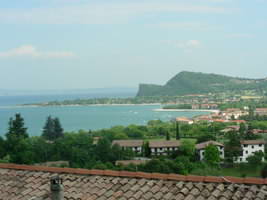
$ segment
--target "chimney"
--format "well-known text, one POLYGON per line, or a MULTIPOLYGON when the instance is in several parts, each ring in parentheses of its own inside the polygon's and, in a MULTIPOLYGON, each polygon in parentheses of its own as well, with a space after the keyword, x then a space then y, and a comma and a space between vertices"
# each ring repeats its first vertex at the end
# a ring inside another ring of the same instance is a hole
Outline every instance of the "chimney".
POLYGON ((64 188, 62 182, 63 184, 63 179, 58 176, 54 176, 56 177, 51 177, 50 181, 51 197, 52 200, 64 200, 64 188))

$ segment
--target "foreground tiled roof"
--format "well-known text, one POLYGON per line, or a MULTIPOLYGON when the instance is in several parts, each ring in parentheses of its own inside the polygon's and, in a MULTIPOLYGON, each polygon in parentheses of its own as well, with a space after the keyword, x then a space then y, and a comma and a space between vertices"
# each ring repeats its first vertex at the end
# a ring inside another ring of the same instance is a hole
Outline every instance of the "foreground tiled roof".
POLYGON ((169 174, 164 174, 133 172, 101 170, 88 170, 82 169, 60 168, 21 165, 5 164, 0 164, 0 200, 50 200, 50 188, 49 183, 50 177, 57 175, 63 178, 64 190, 64 200, 92 200, 96 199, 103 200, 125 200, 129 199, 134 200, 175 200, 226 200, 230 199, 237 200, 262 200, 267 199, 267 179, 252 178, 217 177, 185 176, 169 174))

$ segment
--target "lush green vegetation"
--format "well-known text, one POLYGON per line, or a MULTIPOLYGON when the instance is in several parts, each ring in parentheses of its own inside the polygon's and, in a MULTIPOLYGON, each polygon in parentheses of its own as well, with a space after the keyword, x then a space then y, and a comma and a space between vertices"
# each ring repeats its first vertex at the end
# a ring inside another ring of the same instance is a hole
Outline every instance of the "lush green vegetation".
POLYGON ((163 122, 159 120, 152 120, 145 126, 132 125, 126 126, 116 126, 109 129, 104 129, 96 131, 91 131, 67 132, 63 133, 63 129, 58 118, 48 117, 44 127, 42 136, 29 137, 23 118, 20 114, 16 114, 14 120, 12 117, 9 122, 9 129, 4 138, 0 138, 0 162, 9 162, 21 164, 30 164, 41 163, 49 161, 69 161, 71 167, 121 170, 168 173, 208 175, 259 176, 262 167, 260 160, 264 154, 251 156, 247 165, 233 165, 233 158, 239 155, 240 149, 240 140, 249 138, 254 139, 260 136, 251 136, 245 126, 239 133, 233 132, 223 135, 220 131, 230 124, 218 123, 199 123, 191 125, 183 125, 172 122, 163 122), (175 138, 180 139, 182 144, 178 150, 170 153, 165 156, 151 156, 148 146, 149 141, 156 139, 166 140, 167 139, 174 140, 175 138), (195 143, 203 142, 210 140, 216 140, 225 143, 225 150, 227 167, 221 166, 218 149, 211 145, 207 147, 203 162, 199 162, 198 154, 195 149, 195 143), (143 152, 136 154, 128 149, 123 149, 117 145, 111 145, 112 141, 116 139, 143 139, 145 142, 143 152), (152 159, 145 164, 136 166, 132 164, 127 166, 115 165, 116 160, 127 160, 132 159, 137 156, 148 157, 152 159), (254 165, 260 166, 255 173, 254 165))
POLYGON ((241 94, 241 91, 250 90, 263 94, 267 87, 267 81, 263 79, 256 79, 236 78, 227 76, 212 74, 189 72, 183 71, 185 72, 181 72, 168 81, 164 86, 148 84, 140 84, 139 89, 137 96, 171 96, 175 95, 196 94, 202 94, 224 92, 231 91, 235 91, 241 94))

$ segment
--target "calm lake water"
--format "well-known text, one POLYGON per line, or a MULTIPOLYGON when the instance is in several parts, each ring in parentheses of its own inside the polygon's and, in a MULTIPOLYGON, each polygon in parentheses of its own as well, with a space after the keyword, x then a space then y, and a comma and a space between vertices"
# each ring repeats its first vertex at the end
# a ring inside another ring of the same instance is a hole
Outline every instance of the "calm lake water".
MULTIPOLYGON (((76 131, 80 129, 89 130, 89 129, 93 130, 105 128, 109 128, 116 125, 125 125, 134 124, 145 125, 149 120, 158 119, 165 121, 170 120, 178 116, 192 117, 197 115, 204 114, 203 112, 155 112, 153 110, 161 107, 158 105, 127 105, 115 106, 111 105, 99 106, 66 106, 44 107, 20 107, 14 106, 19 104, 37 102, 44 102, 54 100, 60 100, 82 98, 84 96, 70 95, 50 95, 52 96, 47 95, 43 96, 18 96, 0 97, 0 135, 4 135, 7 130, 9 118, 15 115, 15 113, 21 113, 25 120, 26 127, 28 127, 28 131, 30 135, 40 135, 46 119, 50 115, 59 118, 65 131, 76 131)), ((96 96, 86 96, 88 99, 96 96)))

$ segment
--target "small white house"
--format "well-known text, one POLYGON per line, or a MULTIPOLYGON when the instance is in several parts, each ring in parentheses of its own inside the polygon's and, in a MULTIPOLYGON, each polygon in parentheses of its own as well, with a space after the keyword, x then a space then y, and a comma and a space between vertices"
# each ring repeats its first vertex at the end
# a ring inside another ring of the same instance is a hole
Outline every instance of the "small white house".
MULTIPOLYGON (((243 140, 245 141, 241 141, 242 153, 242 155, 238 157, 235 161, 236 163, 247 162, 247 158, 252 155, 254 155, 254 153, 260 151, 264 152, 265 150, 265 141, 263 140, 243 140)), ((263 156, 262 161, 264 161, 264 157, 263 156)))
POLYGON ((159 141, 155 141, 151 140, 153 141, 149 141, 149 146, 152 155, 166 155, 170 152, 177 151, 180 145, 180 141, 176 140, 171 140, 159 141))
POLYGON ((125 149, 130 149, 134 152, 136 153, 140 153, 142 152, 143 140, 114 140, 112 143, 112 145, 115 145, 116 144, 125 149))
POLYGON ((194 123, 194 121, 193 120, 186 117, 177 117, 176 120, 176 122, 183 124, 189 124, 190 125, 194 123))
POLYGON ((205 149, 207 146, 211 144, 217 147, 220 153, 220 158, 223 159, 224 159, 224 145, 215 141, 206 141, 208 142, 204 142, 202 143, 196 144, 196 149, 199 155, 200 160, 203 160, 204 159, 205 149))

